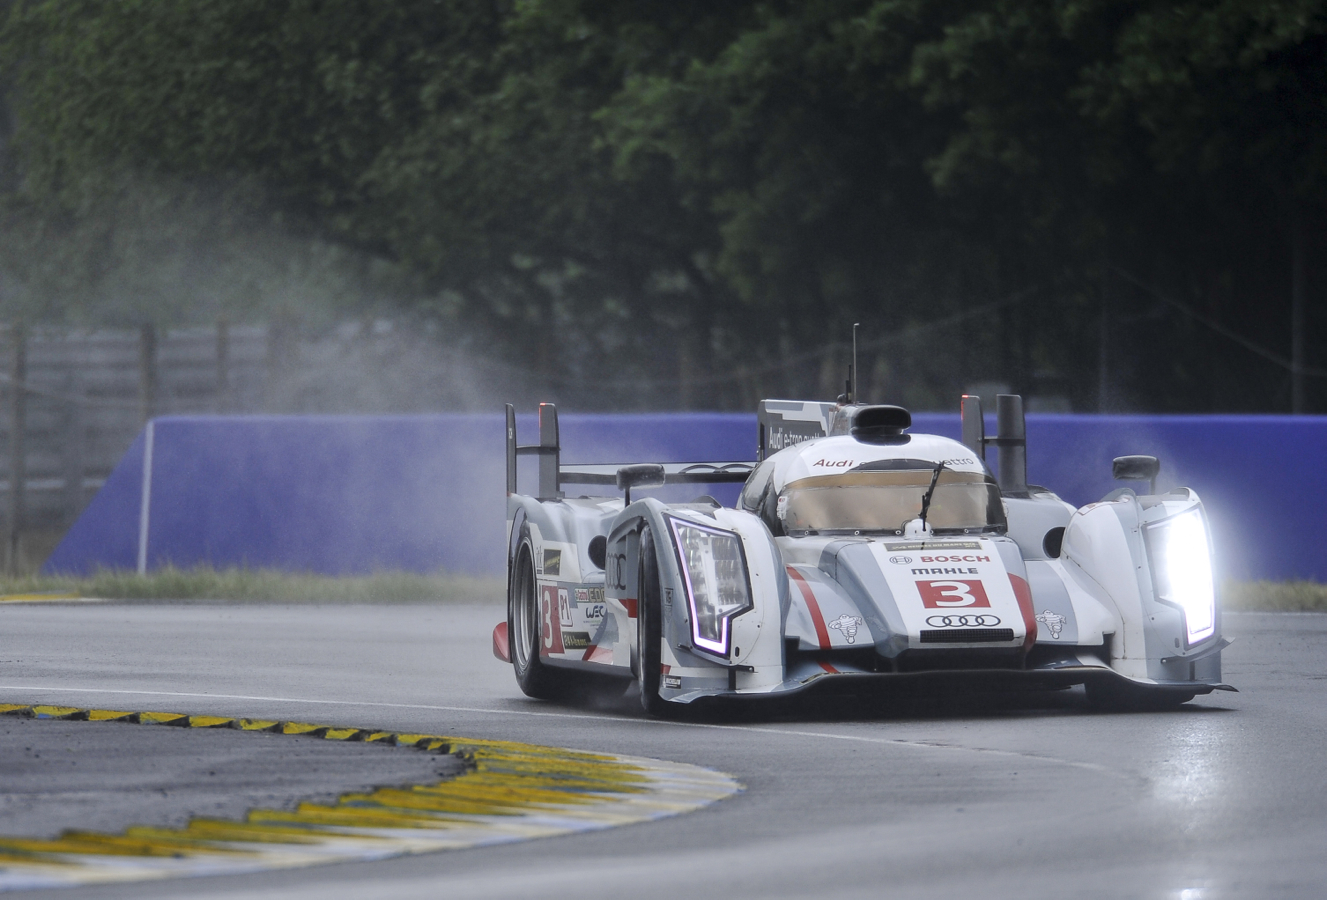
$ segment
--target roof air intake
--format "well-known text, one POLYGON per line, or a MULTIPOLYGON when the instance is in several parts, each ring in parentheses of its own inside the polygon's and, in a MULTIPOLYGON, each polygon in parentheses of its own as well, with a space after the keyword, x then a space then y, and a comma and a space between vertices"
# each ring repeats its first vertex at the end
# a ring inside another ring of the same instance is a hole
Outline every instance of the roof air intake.
POLYGON ((902 407, 890 405, 873 405, 862 407, 855 411, 852 418, 851 434, 861 439, 869 439, 877 437, 891 437, 901 435, 912 423, 910 412, 902 407))

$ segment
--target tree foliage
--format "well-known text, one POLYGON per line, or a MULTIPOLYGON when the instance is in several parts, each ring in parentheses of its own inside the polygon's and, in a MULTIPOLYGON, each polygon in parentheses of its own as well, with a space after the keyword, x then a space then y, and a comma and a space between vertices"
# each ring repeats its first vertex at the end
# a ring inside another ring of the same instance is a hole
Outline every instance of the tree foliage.
POLYGON ((190 2, 33 0, 13 4, 3 37, 26 202, 77 210, 117 177, 215 183, 295 229, 381 258, 418 278, 420 307, 449 310, 542 374, 552 393, 582 404, 747 405, 757 393, 833 391, 850 323, 864 322, 867 386, 882 398, 945 407, 963 386, 1000 380, 1023 392, 1066 395, 1076 407, 1123 405, 1155 409, 1284 408, 1289 401, 1290 296, 1295 246, 1310 302, 1306 327, 1321 335, 1327 271, 1327 3, 1322 0, 813 0, 727 3, 583 0, 194 0, 190 2))

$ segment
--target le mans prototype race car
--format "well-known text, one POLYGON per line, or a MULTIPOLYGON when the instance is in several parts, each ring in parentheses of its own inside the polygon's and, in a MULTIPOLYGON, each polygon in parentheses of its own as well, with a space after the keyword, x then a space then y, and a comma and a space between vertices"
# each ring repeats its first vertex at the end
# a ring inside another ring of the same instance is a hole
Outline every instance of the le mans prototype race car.
POLYGON ((759 405, 757 461, 611 465, 561 465, 556 408, 540 404, 538 445, 517 446, 515 410, 507 405, 508 616, 494 631, 494 654, 513 665, 520 689, 534 698, 556 698, 593 673, 635 679, 646 711, 664 716, 711 697, 779 697, 810 689, 834 689, 861 696, 898 683, 930 679, 981 690, 1021 685, 1049 690, 1083 683, 1092 703, 1115 708, 1165 708, 1221 688, 1221 636, 1204 507, 1186 487, 1156 495, 1157 459, 1143 456, 1116 458, 1114 477, 1151 483, 1146 495, 1125 487, 1077 510, 1044 487, 1026 484, 1026 439, 1021 397, 997 397, 997 436, 986 437, 979 397, 962 398, 963 441, 909 432, 912 415, 898 406, 766 400, 759 405), (663 484, 744 483, 735 509, 706 496, 682 504, 631 496, 633 491, 663 484), (526 454, 539 458, 538 496, 517 491, 517 460, 526 454), (564 484, 620 491, 623 496, 564 496, 564 484), (985 464, 988 446, 998 448, 997 478, 985 464))

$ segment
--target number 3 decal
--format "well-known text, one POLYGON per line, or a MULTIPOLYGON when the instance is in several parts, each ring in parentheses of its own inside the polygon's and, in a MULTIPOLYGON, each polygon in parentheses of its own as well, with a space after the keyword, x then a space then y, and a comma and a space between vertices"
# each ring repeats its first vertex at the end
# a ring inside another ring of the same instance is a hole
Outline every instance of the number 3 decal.
POLYGON ((554 587, 542 586, 540 593, 540 605, 542 654, 562 654, 564 650, 561 634, 560 622, 554 619, 554 609, 557 602, 554 587))
POLYGON ((956 580, 952 581, 920 581, 916 584, 925 608, 955 608, 990 607, 990 603, 983 586, 980 580, 956 580))

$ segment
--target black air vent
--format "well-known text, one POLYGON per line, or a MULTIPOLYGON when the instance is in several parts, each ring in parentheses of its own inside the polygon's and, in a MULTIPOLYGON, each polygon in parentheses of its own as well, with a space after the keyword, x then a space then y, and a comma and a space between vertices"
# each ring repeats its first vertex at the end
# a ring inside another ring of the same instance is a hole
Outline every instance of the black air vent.
POLYGON ((852 416, 851 433, 855 435, 898 435, 911 426, 912 422, 909 411, 901 407, 889 405, 876 405, 859 408, 852 416))
POLYGON ((985 629, 978 628, 958 628, 954 629, 944 629, 922 630, 920 636, 920 643, 975 643, 1008 642, 1014 639, 1013 629, 1007 628, 985 629))

